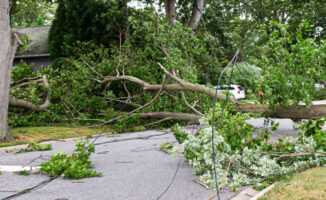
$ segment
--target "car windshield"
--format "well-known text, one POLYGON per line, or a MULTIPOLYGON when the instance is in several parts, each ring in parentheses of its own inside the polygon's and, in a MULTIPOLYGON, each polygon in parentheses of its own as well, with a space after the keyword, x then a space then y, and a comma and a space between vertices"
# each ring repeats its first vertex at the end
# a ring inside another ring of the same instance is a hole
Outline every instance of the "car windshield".
POLYGON ((236 89, 235 88, 231 86, 230 87, 226 86, 222 86, 217 89, 224 90, 228 90, 226 89, 232 90, 236 89))

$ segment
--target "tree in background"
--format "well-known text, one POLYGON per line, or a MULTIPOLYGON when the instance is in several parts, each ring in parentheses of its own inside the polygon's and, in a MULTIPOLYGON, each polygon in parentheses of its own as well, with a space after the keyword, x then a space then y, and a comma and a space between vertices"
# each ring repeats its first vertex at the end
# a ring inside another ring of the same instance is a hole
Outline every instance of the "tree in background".
POLYGON ((49 25, 51 22, 55 13, 56 3, 55 5, 54 0, 10 0, 10 11, 11 19, 10 17, 11 23, 11 27, 27 27, 34 26, 49 25))
POLYGON ((124 31, 124 13, 120 1, 112 0, 114 1, 88 0, 81 1, 75 0, 58 0, 58 6, 54 20, 49 33, 49 51, 52 57, 54 58, 71 56, 73 54, 71 50, 77 43, 79 40, 80 42, 91 41, 98 45, 102 45, 106 47, 115 46, 120 43, 121 35, 124 31))

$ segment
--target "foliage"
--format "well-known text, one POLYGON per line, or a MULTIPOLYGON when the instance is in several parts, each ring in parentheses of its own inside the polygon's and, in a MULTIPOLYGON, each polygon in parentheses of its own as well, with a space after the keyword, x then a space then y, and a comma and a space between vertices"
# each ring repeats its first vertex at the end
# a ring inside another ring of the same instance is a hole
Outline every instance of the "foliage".
POLYGON ((74 179, 78 179, 82 178, 89 177, 101 176, 101 173, 97 173, 96 171, 89 169, 92 168, 92 164, 89 158, 91 154, 95 152, 95 148, 94 144, 89 144, 89 140, 80 141, 82 140, 76 140, 76 146, 75 153, 68 156, 65 152, 59 151, 52 155, 51 160, 47 162, 42 162, 40 170, 51 176, 60 176, 65 178, 74 179))
POLYGON ((58 0, 58 6, 54 20, 49 33, 49 52, 53 58, 72 56, 71 47, 75 46, 77 41, 88 42, 86 41, 91 41, 98 45, 103 45, 107 47, 116 46, 119 42, 119 35, 122 31, 123 13, 117 0, 110 1, 94 0, 85 0, 81 2, 77 0, 58 0))
POLYGON ((173 147, 172 143, 166 142, 162 144, 161 144, 160 148, 162 149, 160 150, 164 150, 163 151, 172 149, 173 147))
POLYGON ((37 26, 48 25, 52 22, 53 16, 55 12, 55 3, 51 0, 11 0, 10 4, 13 10, 12 10, 10 18, 12 27, 24 27, 37 26))
MULTIPOLYGON (((253 65, 246 62, 240 62, 242 63, 238 63, 234 66, 233 73, 231 83, 239 85, 245 88, 246 95, 254 94, 258 95, 257 86, 262 80, 261 73, 261 69, 253 65)), ((225 76, 228 80, 231 75, 231 68, 228 68, 228 70, 226 70, 226 74, 225 76)))
MULTIPOLYGON (((326 166, 326 159, 324 153, 316 153, 316 151, 324 152, 325 144, 319 145, 325 138, 307 136, 303 134, 298 138, 285 137, 273 142, 268 140, 271 134, 267 130, 259 131, 257 136, 254 136, 254 129, 249 125, 244 122, 249 116, 237 113, 235 114, 229 111, 230 107, 226 112, 222 122, 214 131, 215 137, 214 145, 216 152, 215 162, 218 182, 223 187, 227 186, 236 189, 241 186, 248 185, 255 185, 260 188, 263 184, 275 182, 285 175, 291 174, 300 171, 316 166, 326 166), (229 164, 231 166, 227 172, 229 164)), ((185 150, 185 157, 194 169, 194 173, 200 176, 200 180, 204 183, 210 186, 215 187, 213 171, 212 150, 212 143, 211 138, 212 130, 208 123, 212 116, 212 111, 208 115, 208 119, 203 118, 200 125, 206 127, 194 134, 187 133, 187 138, 183 141, 182 145, 185 150)), ((217 105, 216 116, 221 113, 221 107, 217 105)), ((181 135, 177 132, 183 132, 179 129, 175 129, 175 133, 181 135)), ((323 122, 318 122, 316 127, 320 127, 323 122)), ((311 127, 308 124, 304 127, 311 127)))
POLYGON ((50 144, 36 144, 36 142, 32 141, 30 141, 27 148, 19 150, 17 153, 22 153, 36 151, 45 151, 52 150, 52 145, 50 144))
MULTIPOLYGON (((152 9, 148 9, 130 14, 130 25, 131 29, 130 38, 130 43, 125 43, 120 46, 105 47, 92 42, 76 42, 75 47, 71 47, 72 57, 56 59, 52 67, 48 69, 43 69, 37 73, 33 72, 31 67, 22 63, 14 68, 13 83, 28 76, 37 77, 45 74, 50 82, 50 94, 51 106, 45 111, 37 113, 18 108, 11 108, 9 121, 12 126, 25 126, 31 124, 48 124, 73 122, 73 125, 88 125, 105 121, 130 111, 138 106, 150 101, 157 93, 145 91, 139 86, 127 81, 109 83, 105 82, 101 83, 102 76, 131 75, 143 80, 151 84, 161 84, 164 73, 156 62, 162 63, 169 70, 174 70, 186 80, 195 83, 203 72, 201 70, 203 66, 202 58, 210 55, 203 42, 209 35, 194 36, 190 29, 177 23, 175 27, 170 28, 167 21, 162 16, 158 16, 152 9), (125 99, 129 102, 129 105, 118 102, 114 99, 125 99), (158 47, 162 47, 168 55, 167 57, 158 47), (130 99, 125 98, 130 95, 130 99)), ((192 112, 185 104, 179 92, 170 92, 162 95, 155 103, 143 110, 143 112, 167 111, 182 112, 192 112)), ((16 88, 11 90, 11 97, 28 100, 37 105, 44 101, 44 89, 40 83, 34 83, 24 88, 16 88)), ((118 120, 115 124, 116 132, 124 132, 130 127, 152 122, 151 120, 140 120, 137 114, 118 120)), ((194 92, 184 92, 188 102, 198 101, 197 108, 208 109, 209 97, 194 92)), ((173 83, 172 79, 168 79, 166 84, 173 83)), ((172 125, 166 121, 165 125, 172 125)))
POLYGON ((309 120, 303 124, 298 127, 301 131, 299 134, 300 137, 312 137, 316 142, 316 150, 319 149, 323 149, 321 150, 326 151, 326 137, 324 129, 323 131, 323 126, 326 122, 326 117, 324 117, 320 119, 318 118, 314 120, 309 120))
POLYGON ((319 46, 312 38, 304 38, 301 30, 309 31, 310 27, 308 23, 302 23, 298 29, 296 35, 293 35, 288 32, 288 26, 283 24, 274 23, 270 26, 275 27, 271 35, 266 34, 264 35, 268 40, 267 45, 264 46, 265 51, 263 55, 254 61, 257 65, 262 68, 262 81, 259 88, 264 94, 266 101, 272 105, 278 103, 284 107, 287 107, 292 104, 299 105, 299 102, 303 102, 310 106, 312 101, 316 95, 316 90, 314 84, 325 79, 326 75, 326 71, 322 66, 326 65, 326 42, 322 40, 319 46))
POLYGON ((23 176, 29 176, 30 174, 28 171, 24 170, 21 171, 20 172, 19 170, 18 175, 23 176))

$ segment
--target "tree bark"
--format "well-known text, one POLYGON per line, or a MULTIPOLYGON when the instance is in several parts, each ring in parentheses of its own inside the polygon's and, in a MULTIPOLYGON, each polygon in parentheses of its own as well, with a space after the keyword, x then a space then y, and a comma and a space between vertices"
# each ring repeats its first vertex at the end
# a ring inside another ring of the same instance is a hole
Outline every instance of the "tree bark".
POLYGON ((8 140, 12 139, 9 129, 8 124, 8 116, 9 96, 11 76, 12 67, 13 61, 16 51, 18 47, 18 42, 14 36, 10 28, 10 17, 9 13, 10 11, 9 4, 9 0, 0 0, 0 37, 1 41, 0 56, 0 141, 8 140))
MULTIPOLYGON (((33 102, 24 101, 26 100, 17 99, 10 97, 9 98, 9 102, 10 106, 13 106, 26 108, 30 110, 35 111, 37 112, 46 110, 50 105, 51 102, 50 101, 49 94, 47 94, 47 96, 43 104, 42 104, 38 106, 32 103, 33 102)), ((49 84, 47 79, 45 75, 41 77, 46 88, 49 88, 49 84)))
POLYGON ((164 3, 166 16, 169 20, 169 24, 172 26, 174 26, 176 22, 177 16, 175 4, 176 4, 176 0, 164 0, 164 3))
POLYGON ((194 0, 193 9, 192 8, 192 13, 189 23, 189 27, 191 27, 194 31, 197 30, 199 22, 202 16, 202 12, 204 5, 204 0, 194 0))
MULTIPOLYGON (((164 90, 167 91, 191 91, 203 93, 209 96, 214 98, 215 96, 215 89, 203 86, 203 85, 196 84, 184 81, 185 80, 178 80, 183 82, 176 84, 168 84, 164 86, 164 90)), ((131 82, 133 82, 143 87, 144 90, 151 91, 158 91, 161 89, 161 85, 153 85, 146 82, 136 77, 130 76, 113 76, 111 77, 106 77, 103 81, 97 80, 100 83, 104 83, 108 82, 117 81, 127 80, 131 82)), ((218 99, 225 99, 226 95, 220 92, 216 95, 218 99)), ((230 99, 234 104, 235 102, 234 98, 230 97, 230 99)))
POLYGON ((140 118, 146 119, 164 119, 169 118, 167 119, 172 120, 185 121, 189 123, 187 124, 199 124, 199 120, 203 117, 202 115, 190 114, 186 113, 182 113, 164 112, 152 112, 148 113, 142 113, 140 114, 140 118))
POLYGON ((326 116, 326 104, 315 105, 311 105, 310 109, 308 107, 304 105, 300 105, 300 109, 299 110, 296 106, 292 106, 288 109, 284 109, 279 105, 274 105, 275 109, 276 110, 271 110, 269 109, 269 105, 263 104, 237 104, 235 109, 239 112, 250 113, 261 113, 266 112, 266 116, 268 117, 279 118, 302 119, 313 119, 322 117, 326 116))
POLYGON ((125 28, 124 32, 125 42, 126 40, 129 44, 130 40, 130 35, 129 26, 128 15, 129 17, 128 11, 127 0, 123 0, 124 17, 124 30, 125 28))

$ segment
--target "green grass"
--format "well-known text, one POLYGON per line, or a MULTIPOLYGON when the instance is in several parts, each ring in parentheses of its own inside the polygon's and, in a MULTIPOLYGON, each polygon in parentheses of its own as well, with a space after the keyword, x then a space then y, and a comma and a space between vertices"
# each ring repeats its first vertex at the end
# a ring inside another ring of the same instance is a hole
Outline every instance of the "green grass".
POLYGON ((301 173, 294 175, 290 180, 286 181, 282 181, 276 184, 274 188, 262 197, 258 199, 261 200, 302 200, 322 200, 326 199, 326 167, 318 167, 309 169, 301 173))
MULTIPOLYGON (((94 135, 100 133, 102 129, 96 128, 92 128, 80 127, 76 128, 68 127, 24 127, 20 128, 15 128, 11 129, 11 133, 14 138, 14 141, 8 142, 0 142, 0 147, 12 146, 14 145, 23 144, 27 144, 31 141, 39 142, 53 140, 61 139, 78 137, 83 136, 89 136, 94 135)), ((105 131, 109 133, 110 130, 105 131)))

